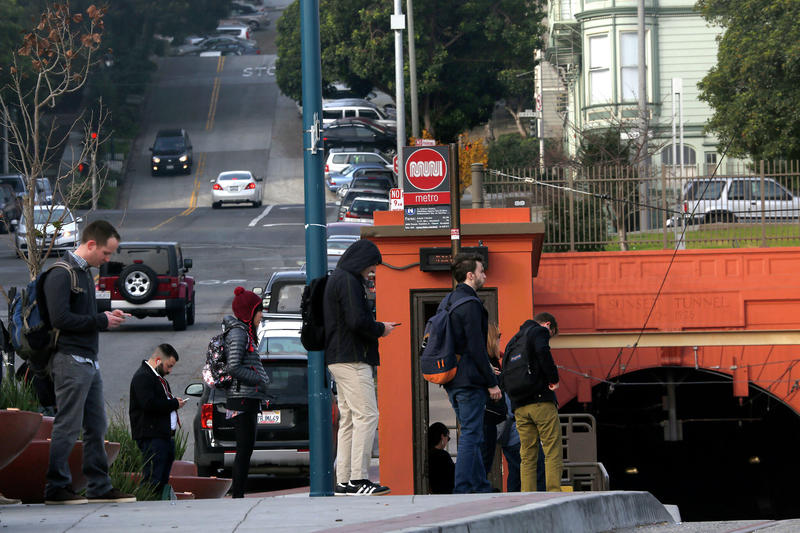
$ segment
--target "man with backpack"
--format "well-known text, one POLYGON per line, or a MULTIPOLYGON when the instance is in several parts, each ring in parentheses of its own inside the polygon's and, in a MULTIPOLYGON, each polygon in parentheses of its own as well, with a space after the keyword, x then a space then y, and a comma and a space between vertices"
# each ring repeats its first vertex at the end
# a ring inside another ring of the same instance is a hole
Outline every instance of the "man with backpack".
POLYGON ((68 252, 64 258, 70 268, 54 268, 44 278, 43 292, 50 325, 59 331, 56 350, 49 363, 55 386, 57 411, 52 432, 45 498, 45 504, 119 503, 136 501, 135 496, 123 493, 113 487, 108 472, 108 462, 105 450, 104 439, 107 426, 101 376, 98 361, 99 331, 120 326, 128 315, 120 310, 98 313, 95 296, 95 286, 90 267, 98 267, 109 260, 119 245, 120 235, 108 221, 99 220, 86 225, 81 236, 81 243, 75 251, 68 252), (83 471, 88 479, 86 497, 76 494, 72 488, 68 458, 81 431, 83 432, 83 471))
POLYGON ((482 460, 481 447, 483 440, 483 421, 487 399, 499 400, 502 396, 487 353, 488 312, 477 297, 477 291, 484 285, 486 278, 481 255, 461 253, 457 255, 452 266, 452 272, 458 286, 447 298, 450 306, 454 308, 450 313, 450 325, 456 354, 460 354, 455 377, 444 385, 461 427, 458 443, 454 493, 475 493, 492 492, 482 460), (461 304, 457 303, 463 299, 472 300, 461 304))
POLYGON ((537 461, 541 443, 544 455, 546 491, 561 492, 562 458, 561 432, 555 391, 558 387, 559 379, 558 371, 550 352, 549 339, 558 333, 558 326, 555 317, 549 313, 540 313, 521 325, 519 332, 509 341, 504 354, 501 383, 510 400, 514 413, 520 440, 521 474, 521 491, 526 492, 537 490, 537 461))
POLYGON ((369 479, 368 472, 375 432, 378 422, 378 409, 373 375, 374 369, 379 364, 378 339, 390 334, 397 323, 376 321, 367 298, 366 283, 382 260, 380 252, 375 244, 363 238, 351 244, 341 257, 334 272, 330 276, 325 286, 323 301, 325 330, 325 361, 337 385, 337 398, 340 415, 336 472, 337 480, 334 492, 337 496, 359 496, 384 495, 390 493, 390 488, 373 482, 369 479))

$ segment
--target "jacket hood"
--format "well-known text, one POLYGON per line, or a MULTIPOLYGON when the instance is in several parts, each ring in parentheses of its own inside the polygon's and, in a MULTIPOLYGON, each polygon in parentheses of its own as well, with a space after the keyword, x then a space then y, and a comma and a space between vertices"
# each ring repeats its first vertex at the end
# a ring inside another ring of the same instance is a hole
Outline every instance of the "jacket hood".
POLYGON ((381 264, 382 258, 378 247, 371 241, 364 239, 360 239, 348 247, 337 263, 336 267, 357 275, 366 268, 372 265, 376 265, 381 264))

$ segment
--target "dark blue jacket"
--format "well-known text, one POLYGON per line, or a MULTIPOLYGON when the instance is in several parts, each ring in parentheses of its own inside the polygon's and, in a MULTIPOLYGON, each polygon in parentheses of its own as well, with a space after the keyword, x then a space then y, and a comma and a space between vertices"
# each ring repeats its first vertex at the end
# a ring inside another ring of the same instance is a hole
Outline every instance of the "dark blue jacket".
MULTIPOLYGON (((544 377, 547 384, 554 384, 559 382, 559 373, 551 353, 549 345, 550 331, 532 320, 528 320, 521 326, 518 335, 526 334, 526 349, 531 365, 536 365, 544 377)), ((531 390, 530 394, 511 402, 513 410, 525 405, 536 403, 548 402, 558 405, 555 392, 546 386, 541 390, 531 390)), ((517 335, 508 342, 511 344, 517 335)))
POLYGON ((345 251, 327 282, 323 299, 323 305, 325 321, 325 354, 326 364, 362 362, 375 366, 379 366, 378 339, 383 335, 385 329, 384 324, 375 320, 367 298, 366 282, 360 273, 367 267, 381 263, 381 255, 376 245, 369 240, 358 240, 345 251))
MULTIPOLYGON (((480 302, 474 301, 463 304, 452 311, 451 316, 451 324, 456 342, 456 353, 461 355, 456 375, 454 379, 445 385, 445 389, 449 390, 453 388, 482 388, 486 389, 497 386, 497 380, 491 366, 487 350, 488 318, 488 312, 480 302)), ((464 283, 459 283, 454 291, 452 299, 453 303, 470 296, 477 296, 476 292, 468 285, 464 283)))

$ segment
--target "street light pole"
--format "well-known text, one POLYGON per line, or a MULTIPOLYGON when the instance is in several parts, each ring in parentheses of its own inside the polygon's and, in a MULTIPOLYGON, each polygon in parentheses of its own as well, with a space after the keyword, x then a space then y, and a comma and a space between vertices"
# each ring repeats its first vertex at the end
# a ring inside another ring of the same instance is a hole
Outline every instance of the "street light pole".
MULTIPOLYGON (((405 18, 402 13, 402 0, 394 0, 394 13, 391 17, 391 28, 395 33, 395 74, 397 117, 397 131, 396 152, 399 162, 402 155, 402 148, 405 144, 406 140, 405 125, 405 101, 404 94, 403 51, 402 32, 405 28, 405 18)), ((403 165, 398 163, 398 183, 403 184, 403 165)))
MULTIPOLYGON (((300 0, 301 29, 302 79, 305 228, 305 240, 307 271, 307 281, 323 276, 327 270, 325 206, 323 184, 323 149, 321 141, 321 62, 319 24, 319 0, 300 0)), ((309 351, 308 356, 308 380, 310 475, 310 496, 333 496, 332 418, 330 389, 327 378, 323 351, 309 351)))
POLYGON ((408 38, 409 60, 410 86, 410 98, 412 129, 412 136, 416 139, 420 138, 417 85, 415 47, 415 37, 413 15, 413 0, 407 0, 408 38))

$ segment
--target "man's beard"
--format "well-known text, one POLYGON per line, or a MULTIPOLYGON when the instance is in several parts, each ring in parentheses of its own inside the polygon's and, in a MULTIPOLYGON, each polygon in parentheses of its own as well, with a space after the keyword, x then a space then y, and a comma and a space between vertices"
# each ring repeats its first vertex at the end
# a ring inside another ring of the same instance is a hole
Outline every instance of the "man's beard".
POLYGON ((167 374, 164 371, 163 364, 161 361, 156 367, 155 369, 158 374, 162 377, 163 377, 167 374))

